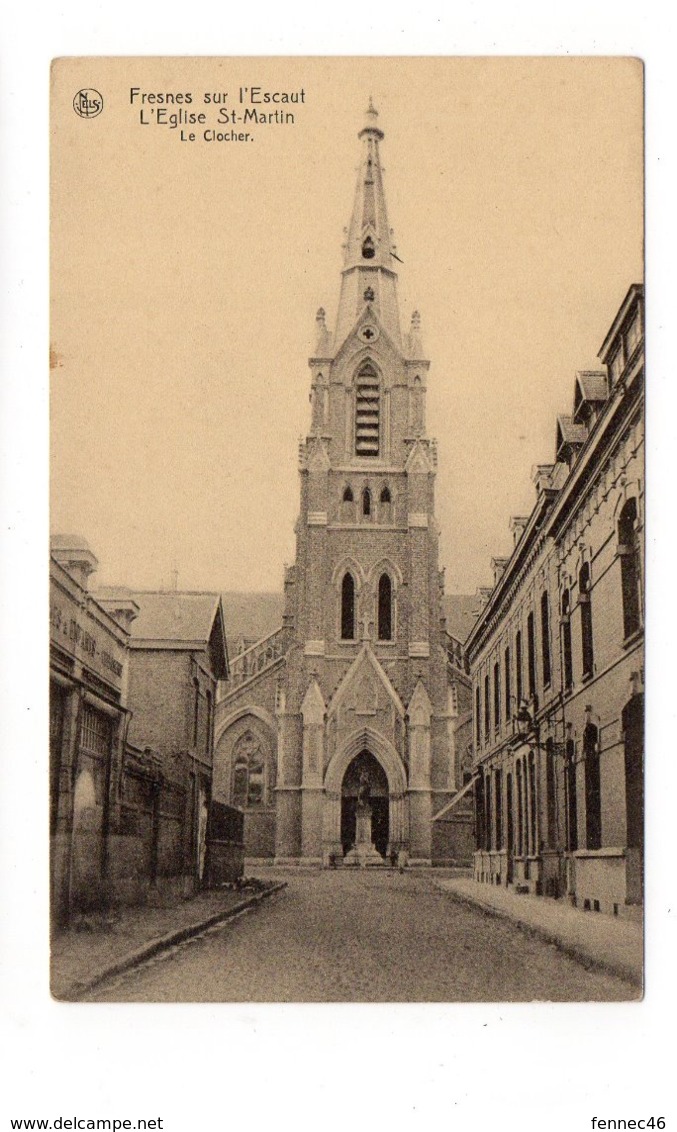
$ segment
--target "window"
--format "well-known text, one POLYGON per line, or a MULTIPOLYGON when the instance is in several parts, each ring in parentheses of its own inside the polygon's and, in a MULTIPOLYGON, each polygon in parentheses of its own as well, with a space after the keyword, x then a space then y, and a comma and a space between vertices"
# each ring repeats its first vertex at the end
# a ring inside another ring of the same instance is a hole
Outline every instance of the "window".
POLYGON ((213 699, 211 691, 207 691, 206 700, 207 698, 207 722, 205 748, 207 754, 211 752, 212 736, 213 710, 213 699))
POLYGON ((192 744, 193 748, 197 747, 198 738, 199 716, 199 702, 200 692, 198 679, 194 676, 193 681, 193 725, 192 744))
POLYGON ((551 664, 550 631, 549 599, 547 591, 544 591, 541 597, 541 627, 542 649, 542 666, 543 684, 546 688, 551 682, 551 664))
POLYGON ((622 509, 618 524, 618 553, 621 564, 621 579, 624 635, 626 639, 639 630, 640 624, 640 557, 636 532, 637 511, 636 500, 632 498, 627 501, 622 509))
POLYGON ((516 692, 517 708, 519 709, 523 696, 522 679, 522 640, 521 631, 518 631, 515 639, 515 653, 516 675, 516 692))
POLYGON ((626 807, 626 843, 628 848, 642 850, 643 846, 643 733, 644 717, 643 694, 637 694, 632 697, 624 709, 622 715, 622 720, 624 747, 626 807))
POLYGON ((387 641, 392 639, 392 584, 389 575, 384 573, 380 577, 378 585, 378 639, 382 641, 387 641))
POLYGON ((480 690, 479 686, 476 686, 475 691, 475 726, 476 743, 479 748, 481 742, 481 707, 480 690))
POLYGON ((535 754, 531 749, 528 756, 528 797, 529 819, 529 839, 528 852, 533 856, 538 851, 537 842, 537 818, 536 793, 535 754))
POLYGON ((265 762, 259 741, 251 731, 246 731, 238 740, 235 746, 233 757, 232 804, 239 808, 257 807, 265 804, 265 762))
POLYGON ((510 707, 511 691, 510 652, 510 648, 506 646, 504 657, 504 667, 505 717, 506 721, 510 721, 511 705, 510 707))
POLYGON ((567 851, 575 851, 578 847, 577 818, 577 785, 575 747, 574 740, 567 740, 565 750, 566 754, 565 771, 566 840, 567 851))
POLYGON ((500 702, 501 698, 500 679, 500 665, 498 661, 494 664, 493 675, 494 707, 494 727, 497 731, 500 726, 500 702))
POLYGON ((368 488, 365 488, 362 494, 362 514, 367 517, 371 516, 371 494, 368 488))
POLYGON ((518 856, 523 856, 525 852, 524 823, 524 804, 522 774, 522 760, 518 759, 516 763, 516 783, 517 805, 517 842, 516 847, 518 856))
POLYGON ((343 503, 353 503, 354 499, 352 488, 347 485, 343 493, 343 503))
POLYGON ((484 724, 485 736, 488 740, 490 731, 490 699, 489 674, 487 673, 484 678, 484 724))
POLYGON ((346 640, 353 640, 355 637, 355 586, 354 579, 348 571, 343 578, 341 590, 341 639, 346 640))
POLYGON ((527 655, 528 677, 528 687, 529 697, 534 698, 536 691, 535 645, 534 614, 530 612, 527 619, 527 655))
POLYGON ((94 754, 105 756, 109 755, 112 728, 110 717, 96 709, 86 702, 83 706, 80 740, 81 747, 94 754))
POLYGON ((570 610, 570 598, 568 588, 562 592, 561 605, 561 621, 560 626, 561 632, 562 657, 564 680, 564 688, 567 692, 572 688, 573 682, 572 648, 571 637, 570 610))
POLYGON ((392 502, 390 490, 388 486, 383 486, 380 496, 380 515, 381 521, 388 523, 392 521, 392 502))
POLYGON ((585 767, 586 839, 586 848, 593 850, 601 848, 601 790, 598 730, 593 724, 588 724, 584 730, 583 744, 585 767))
POLYGON ((593 636, 590 592, 591 588, 589 563, 584 563, 579 574, 579 602, 581 614, 581 634, 583 674, 584 678, 592 675, 594 662, 593 636))
POLYGON ((362 245, 362 257, 366 259, 374 258, 375 254, 375 248, 373 239, 369 236, 367 236, 362 245))
POLYGON ((380 448, 380 388, 377 372, 370 363, 365 363, 358 372, 356 384, 355 427, 355 451, 357 456, 378 456, 380 448))
POLYGON ((474 793, 475 809, 475 837, 476 845, 481 848, 484 847, 484 823, 485 810, 484 787, 484 776, 480 770, 476 783, 476 788, 474 793))
POLYGON ((546 815, 547 828, 546 832, 547 846, 552 849, 557 848, 556 793, 556 756, 553 738, 548 738, 546 742, 546 815))
POLYGON ((495 835, 496 839, 495 848, 500 851, 503 847, 502 808, 502 771, 498 768, 495 772, 494 794, 495 802, 495 835))
POLYGON ((382 490, 380 500, 382 504, 391 504, 391 494, 389 489, 386 485, 382 490))

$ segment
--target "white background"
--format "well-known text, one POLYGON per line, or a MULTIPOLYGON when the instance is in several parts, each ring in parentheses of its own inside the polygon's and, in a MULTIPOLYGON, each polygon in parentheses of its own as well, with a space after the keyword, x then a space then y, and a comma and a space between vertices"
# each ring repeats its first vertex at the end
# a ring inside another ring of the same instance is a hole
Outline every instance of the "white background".
POLYGON ((4 11, 0 102, 2 183, 1 484, 2 549, 0 583, 1 675, 0 820, 3 1068, 2 1118, 40 1116, 162 1116, 165 1130, 225 1129, 240 1125, 359 1130, 366 1128, 590 1129, 590 1117, 664 1117, 674 1129, 675 843, 674 537, 674 375, 669 347, 674 325, 675 97, 674 66, 675 20, 667 4, 569 3, 550 16, 548 5, 534 3, 412 7, 398 14, 393 4, 285 5, 143 5, 120 0, 112 5, 73 3, 40 10, 15 3, 4 11), (642 1005, 354 1007, 104 1006, 54 1004, 49 998, 47 972, 47 592, 47 221, 49 60, 54 56, 100 54, 568 54, 639 54, 647 63, 649 526, 647 881, 648 932, 646 997, 642 1005))

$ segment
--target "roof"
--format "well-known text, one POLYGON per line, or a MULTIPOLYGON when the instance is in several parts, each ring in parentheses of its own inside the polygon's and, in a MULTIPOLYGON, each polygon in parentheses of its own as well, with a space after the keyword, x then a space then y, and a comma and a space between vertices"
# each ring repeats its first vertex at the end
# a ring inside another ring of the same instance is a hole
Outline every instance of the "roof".
POLYGON ((281 627, 283 618, 284 598, 282 592, 243 592, 229 591, 221 594, 225 620, 229 641, 232 643, 243 638, 257 642, 281 627))
POLYGON ((130 595, 139 607, 139 614, 130 627, 132 640, 195 642, 207 642, 210 636, 219 601, 219 593, 167 591, 134 591, 130 595))
POLYGON ((50 535, 50 546, 51 550, 83 550, 92 553, 91 548, 87 540, 82 536, 78 534, 65 534, 58 533, 50 535))
POLYGON ((560 415, 557 419, 558 433, 558 447, 563 443, 571 445, 584 444, 588 434, 585 425, 574 423, 572 417, 560 415))
POLYGON ((579 371, 576 375, 574 390, 573 421, 578 424, 581 418, 581 411, 585 405, 604 403, 608 398, 608 387, 606 374, 594 371, 579 371))
POLYGON ((631 285, 607 334, 598 355, 601 361, 606 364, 611 348, 615 345, 615 341, 625 319, 634 306, 636 300, 643 301, 644 293, 643 285, 635 283, 631 285))

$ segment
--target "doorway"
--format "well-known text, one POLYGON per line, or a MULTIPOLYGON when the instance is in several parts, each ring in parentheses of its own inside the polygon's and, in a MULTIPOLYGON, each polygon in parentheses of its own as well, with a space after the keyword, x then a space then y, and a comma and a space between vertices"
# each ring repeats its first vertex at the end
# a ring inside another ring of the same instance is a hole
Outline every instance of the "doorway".
POLYGON ((346 770, 341 788, 341 843, 344 856, 354 846, 356 838, 356 818, 358 791, 361 783, 366 778, 369 788, 369 804, 371 808, 371 839, 378 853, 383 857, 387 855, 389 836, 389 794, 387 777, 380 763, 369 751, 364 750, 351 761, 346 770))

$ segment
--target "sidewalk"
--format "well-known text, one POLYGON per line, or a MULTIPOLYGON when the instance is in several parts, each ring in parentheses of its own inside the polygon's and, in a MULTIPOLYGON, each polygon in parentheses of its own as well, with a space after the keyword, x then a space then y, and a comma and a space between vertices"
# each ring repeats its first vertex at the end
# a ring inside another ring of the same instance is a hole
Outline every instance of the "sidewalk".
POLYGON ((643 924, 591 912, 584 912, 561 901, 545 897, 516 894, 504 888, 478 883, 471 879, 456 878, 435 880, 435 885, 454 899, 480 908, 488 914, 508 919, 523 929, 553 944, 579 961, 608 971, 640 987, 643 985, 643 924))
POLYGON ((90 930, 71 930, 57 933, 51 941, 51 992, 54 998, 63 1001, 76 1001, 98 984, 222 921, 229 919, 286 887, 285 883, 269 883, 269 887, 261 891, 223 889, 205 892, 189 900, 168 901, 160 906, 147 906, 121 909, 106 920, 89 917, 90 930))

